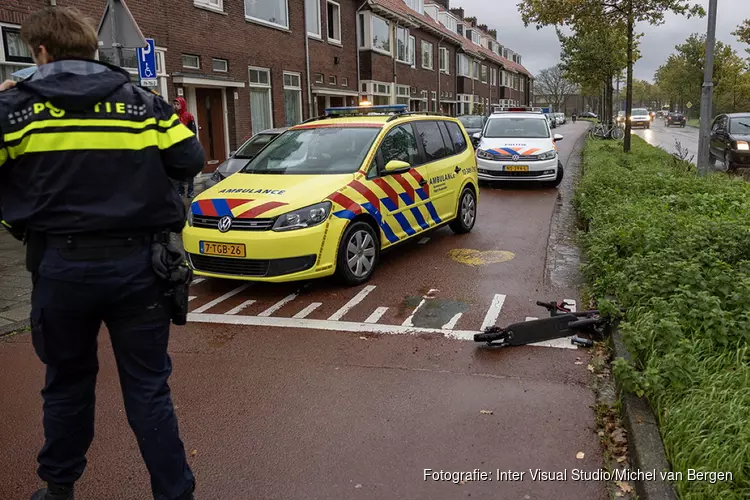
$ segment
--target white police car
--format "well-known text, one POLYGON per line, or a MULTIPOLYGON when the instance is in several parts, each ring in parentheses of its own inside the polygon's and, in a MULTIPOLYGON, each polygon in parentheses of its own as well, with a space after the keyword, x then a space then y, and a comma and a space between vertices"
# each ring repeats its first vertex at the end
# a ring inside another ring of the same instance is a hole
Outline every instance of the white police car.
POLYGON ((563 166, 559 159, 557 143, 563 139, 562 135, 552 133, 549 123, 540 108, 499 108, 490 116, 481 133, 474 134, 479 179, 486 181, 532 181, 543 182, 555 188, 562 181, 564 173, 563 166))

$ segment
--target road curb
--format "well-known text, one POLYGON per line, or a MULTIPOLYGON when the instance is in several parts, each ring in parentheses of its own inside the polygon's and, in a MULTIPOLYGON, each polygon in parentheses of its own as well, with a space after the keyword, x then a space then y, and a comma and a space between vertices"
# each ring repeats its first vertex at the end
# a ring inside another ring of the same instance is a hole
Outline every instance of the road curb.
POLYGON ((30 325, 30 321, 28 319, 16 322, 4 326, 0 326, 0 338, 11 334, 19 330, 27 329, 30 325))
MULTIPOLYGON (((650 472, 655 471, 657 476, 653 481, 635 480, 635 487, 639 500, 677 500, 677 495, 672 485, 667 481, 662 481, 659 475, 661 471, 670 471, 671 467, 667 458, 659 430, 657 420, 649 404, 645 399, 623 389, 620 382, 616 379, 617 388, 621 396, 622 418, 628 433, 628 446, 631 464, 636 471, 650 472)), ((630 361, 631 357, 618 330, 614 329, 610 341, 615 356, 630 361)))

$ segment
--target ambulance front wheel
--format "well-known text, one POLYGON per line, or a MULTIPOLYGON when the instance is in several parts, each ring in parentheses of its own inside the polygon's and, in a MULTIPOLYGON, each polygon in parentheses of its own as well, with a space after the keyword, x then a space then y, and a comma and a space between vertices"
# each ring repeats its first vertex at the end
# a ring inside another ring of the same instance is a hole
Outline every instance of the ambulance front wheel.
POLYGON ((471 188, 465 187, 459 200, 457 215, 455 219, 450 224, 450 228, 457 234, 462 234, 470 232, 473 228, 476 221, 477 209, 476 196, 471 188))
POLYGON ((346 284, 353 286, 361 284, 369 280, 378 264, 380 245, 378 237, 372 226, 365 222, 359 221, 350 225, 345 232, 341 241, 337 258, 337 274, 339 279, 346 284))

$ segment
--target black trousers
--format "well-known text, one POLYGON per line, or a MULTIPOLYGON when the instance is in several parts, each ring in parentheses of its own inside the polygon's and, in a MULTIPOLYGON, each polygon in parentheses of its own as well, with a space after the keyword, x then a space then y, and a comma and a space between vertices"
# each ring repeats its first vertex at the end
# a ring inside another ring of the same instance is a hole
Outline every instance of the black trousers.
POLYGON ((98 370, 97 338, 102 322, 107 326, 115 356, 127 417, 150 475, 153 497, 159 500, 170 500, 184 498, 194 489, 194 476, 188 465, 167 381, 172 369, 170 357, 167 352, 170 324, 169 310, 163 298, 163 285, 152 269, 149 246, 140 243, 131 247, 74 250, 47 248, 37 272, 33 273, 32 311, 31 316, 33 344, 37 354, 46 367, 45 385, 42 394, 44 401, 44 444, 38 456, 38 473, 42 480, 57 483, 73 483, 81 477, 86 465, 85 456, 94 436, 95 387, 98 370))

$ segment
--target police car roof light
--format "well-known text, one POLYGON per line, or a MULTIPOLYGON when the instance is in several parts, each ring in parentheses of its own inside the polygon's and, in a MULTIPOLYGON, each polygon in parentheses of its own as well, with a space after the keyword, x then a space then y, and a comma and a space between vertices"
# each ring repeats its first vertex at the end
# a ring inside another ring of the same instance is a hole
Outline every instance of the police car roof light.
POLYGON ((501 106, 497 106, 493 109, 493 113, 497 114, 498 113, 521 112, 530 113, 541 113, 543 108, 537 107, 519 107, 521 106, 513 107, 501 106))
POLYGON ((359 114, 363 115, 370 114, 377 114, 404 113, 408 111, 408 106, 404 104, 399 104, 395 105, 377 105, 359 106, 339 107, 327 108, 325 111, 328 116, 344 115, 355 115, 359 114))

